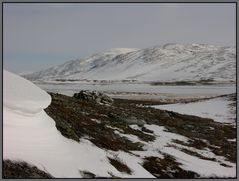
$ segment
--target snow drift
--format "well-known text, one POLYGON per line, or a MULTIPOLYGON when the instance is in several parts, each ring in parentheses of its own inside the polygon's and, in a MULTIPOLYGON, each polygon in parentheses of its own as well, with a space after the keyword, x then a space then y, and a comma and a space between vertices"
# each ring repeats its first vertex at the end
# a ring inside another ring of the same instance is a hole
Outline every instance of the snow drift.
POLYGON ((51 101, 51 97, 44 91, 40 89, 35 85, 32 83, 21 77, 4 70, 3 75, 3 80, 4 78, 3 85, 3 93, 4 95, 3 100, 4 106, 14 109, 18 110, 22 110, 24 112, 38 112, 42 109, 46 108, 50 103, 51 101))

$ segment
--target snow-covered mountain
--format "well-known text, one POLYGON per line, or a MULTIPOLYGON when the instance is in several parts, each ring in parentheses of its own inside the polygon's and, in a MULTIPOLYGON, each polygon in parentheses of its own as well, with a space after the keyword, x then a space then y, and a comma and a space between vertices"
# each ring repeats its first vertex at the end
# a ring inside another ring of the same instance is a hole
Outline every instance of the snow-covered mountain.
POLYGON ((69 61, 61 65, 56 66, 34 73, 25 75, 25 78, 35 81, 38 80, 46 81, 53 80, 81 80, 85 79, 90 80, 115 80, 119 81, 126 80, 130 80, 156 82, 177 81, 195 81, 206 80, 223 81, 227 82, 231 81, 235 82, 236 78, 236 51, 234 47, 224 47, 202 44, 166 44, 162 46, 156 46, 151 48, 141 49, 112 49, 106 52, 95 54, 87 58, 69 61))

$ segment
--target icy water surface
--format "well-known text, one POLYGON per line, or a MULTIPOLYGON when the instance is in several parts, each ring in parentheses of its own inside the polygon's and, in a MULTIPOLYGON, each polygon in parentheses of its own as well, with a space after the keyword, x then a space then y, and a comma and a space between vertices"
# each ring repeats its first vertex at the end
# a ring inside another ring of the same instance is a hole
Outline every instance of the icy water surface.
POLYGON ((220 85, 198 86, 153 86, 149 84, 125 84, 121 83, 109 84, 100 84, 78 83, 58 83, 60 84, 45 83, 43 84, 41 83, 36 84, 41 88, 47 91, 66 95, 71 96, 75 93, 80 91, 81 90, 92 90, 101 91, 116 95, 119 94, 124 93, 131 94, 136 93, 158 95, 166 95, 170 96, 174 95, 183 96, 211 96, 227 94, 234 93, 236 92, 236 88, 235 85, 220 85))

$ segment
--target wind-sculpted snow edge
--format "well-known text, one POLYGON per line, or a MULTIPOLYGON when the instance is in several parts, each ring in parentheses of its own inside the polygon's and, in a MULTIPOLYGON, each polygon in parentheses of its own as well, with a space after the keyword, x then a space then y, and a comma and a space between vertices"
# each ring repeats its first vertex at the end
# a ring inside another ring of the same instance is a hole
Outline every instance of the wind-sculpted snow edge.
POLYGON ((51 96, 31 82, 17 75, 4 70, 3 73, 3 105, 14 110, 19 111, 23 113, 28 113, 33 114, 41 111, 49 106, 51 102, 51 96))

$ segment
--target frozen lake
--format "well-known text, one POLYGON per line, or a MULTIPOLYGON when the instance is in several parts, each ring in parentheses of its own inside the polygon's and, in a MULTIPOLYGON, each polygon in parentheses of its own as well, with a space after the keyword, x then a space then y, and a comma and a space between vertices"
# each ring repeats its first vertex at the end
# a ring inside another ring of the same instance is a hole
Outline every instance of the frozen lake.
POLYGON ((164 97, 176 97, 174 96, 183 97, 197 97, 202 96, 200 97, 214 96, 235 93, 236 91, 236 86, 232 84, 228 85, 210 85, 204 86, 206 85, 200 86, 162 86, 164 85, 157 86, 153 86, 149 84, 126 84, 122 83, 104 84, 77 83, 38 83, 37 85, 41 88, 47 91, 66 95, 71 96, 75 93, 81 90, 92 90, 101 91, 107 93, 113 97, 125 98, 136 97, 144 96, 153 98, 164 97))

